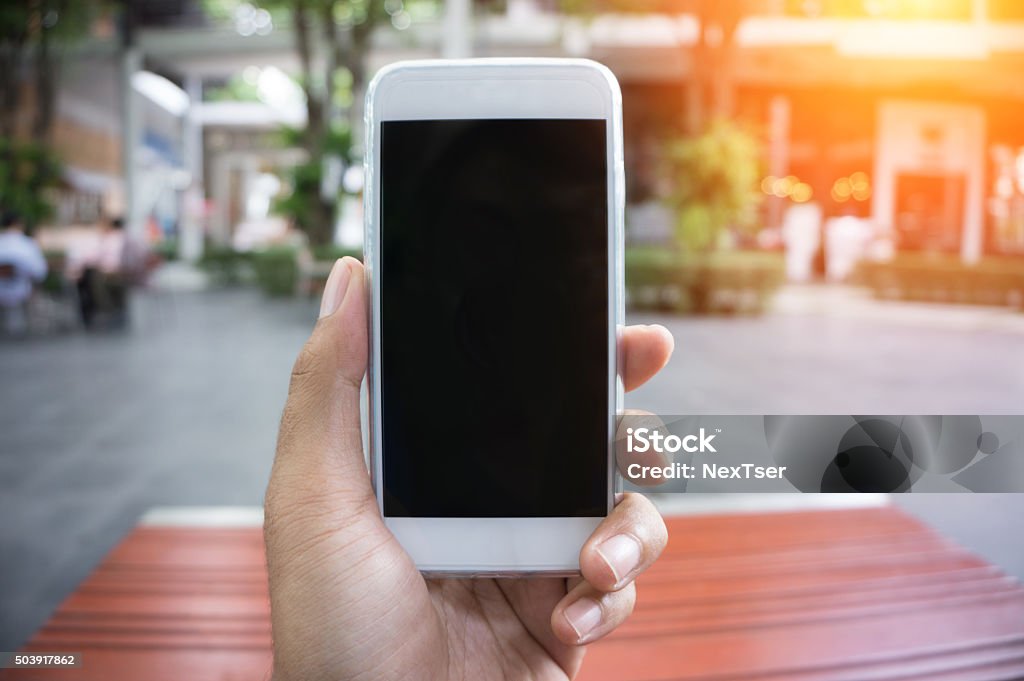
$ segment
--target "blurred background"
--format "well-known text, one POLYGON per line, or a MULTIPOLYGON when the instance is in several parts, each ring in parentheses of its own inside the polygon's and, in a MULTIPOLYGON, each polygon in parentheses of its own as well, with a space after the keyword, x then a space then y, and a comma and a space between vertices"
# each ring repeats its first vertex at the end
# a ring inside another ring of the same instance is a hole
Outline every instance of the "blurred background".
MULTIPOLYGON (((261 506, 291 364, 315 319, 320 291, 335 257, 362 254, 362 102, 367 82, 378 68, 401 58, 571 55, 599 60, 615 72, 623 91, 627 186, 626 279, 630 322, 664 324, 676 335, 677 353, 663 374, 629 397, 628 405, 668 414, 1021 414, 1024 399, 1024 3, 1011 0, 314 0, 17 0, 0 7, 0 322, 0 649, 14 650, 146 510, 159 506, 261 506)), ((1024 505, 1014 497, 919 495, 899 502, 1018 575, 1024 574, 1024 555, 1002 539, 1019 531, 1024 505)))

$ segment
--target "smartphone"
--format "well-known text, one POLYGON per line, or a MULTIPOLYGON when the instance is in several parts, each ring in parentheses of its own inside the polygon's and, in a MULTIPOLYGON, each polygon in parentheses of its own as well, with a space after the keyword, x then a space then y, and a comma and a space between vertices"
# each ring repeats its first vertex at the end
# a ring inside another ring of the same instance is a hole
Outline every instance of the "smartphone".
POLYGON ((620 91, 611 71, 593 61, 552 59, 482 59, 397 63, 377 73, 368 90, 366 112, 365 254, 371 294, 371 326, 369 386, 371 474, 384 521, 424 573, 443 575, 511 575, 578 572, 581 545, 612 508, 614 488, 613 433, 622 393, 617 340, 622 318, 622 232, 624 191, 620 91))

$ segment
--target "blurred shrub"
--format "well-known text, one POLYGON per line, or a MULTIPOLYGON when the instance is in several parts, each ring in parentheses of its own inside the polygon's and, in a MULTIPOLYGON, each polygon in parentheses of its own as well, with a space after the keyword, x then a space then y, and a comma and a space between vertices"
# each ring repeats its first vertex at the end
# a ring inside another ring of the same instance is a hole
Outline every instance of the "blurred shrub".
POLYGON ((212 84, 204 88, 204 100, 212 102, 260 102, 259 89, 256 82, 248 80, 241 74, 234 74, 221 84, 212 84))
POLYGON ((964 264, 957 255, 913 254, 900 254, 890 262, 865 262, 860 265, 857 272, 857 280, 871 288, 877 298, 934 302, 1024 306, 1024 259, 1009 257, 988 257, 973 265, 964 264))
POLYGON ((760 145, 755 137, 737 124, 726 120, 719 120, 712 123, 702 135, 680 139, 670 144, 667 150, 667 171, 672 193, 668 199, 676 214, 676 239, 680 248, 687 251, 709 251, 718 247, 723 230, 732 229, 743 232, 756 226, 756 209, 761 197, 758 191, 760 145))
POLYGON ((633 309, 656 309, 695 314, 715 314, 758 313, 764 311, 772 295, 784 280, 785 273, 783 256, 779 253, 747 251, 726 251, 706 253, 685 253, 651 247, 627 249, 625 257, 625 276, 628 299, 633 309))
POLYGON ((252 263, 258 285, 268 296, 290 296, 296 293, 299 273, 298 250, 293 246, 279 245, 252 252, 252 263))
POLYGON ((7 210, 14 210, 22 216, 28 226, 33 228, 54 213, 46 190, 58 186, 61 178, 62 166, 58 158, 45 146, 39 143, 15 141, 0 137, 0 206, 7 210))
POLYGON ((252 254, 240 252, 230 247, 207 244, 198 265, 217 285, 236 285, 248 279, 252 268, 252 254))
POLYGON ((170 238, 160 241, 152 246, 153 253, 160 257, 161 261, 166 262, 178 261, 178 239, 170 238))
POLYGON ((66 261, 66 253, 62 250, 46 250, 43 254, 47 264, 47 272, 45 277, 39 286, 46 293, 52 296, 57 296, 63 294, 67 289, 70 284, 65 275, 66 261))

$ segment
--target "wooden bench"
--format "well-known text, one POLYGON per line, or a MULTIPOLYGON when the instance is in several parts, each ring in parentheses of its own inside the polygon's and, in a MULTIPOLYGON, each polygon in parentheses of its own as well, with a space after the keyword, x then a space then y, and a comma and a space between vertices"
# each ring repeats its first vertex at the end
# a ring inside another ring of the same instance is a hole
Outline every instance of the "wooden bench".
MULTIPOLYGON (((895 508, 681 517, 669 519, 671 542, 663 558, 639 583, 639 601, 632 619, 608 639, 591 646, 580 678, 586 681, 752 680, 759 681, 998 681, 1024 678, 1024 588, 999 570, 951 543, 895 508)), ((84 664, 79 669, 7 671, 1 678, 181 681, 269 679, 271 645, 261 532, 258 528, 220 529, 141 527, 128 536, 62 606, 27 646, 28 651, 82 651, 84 664)))

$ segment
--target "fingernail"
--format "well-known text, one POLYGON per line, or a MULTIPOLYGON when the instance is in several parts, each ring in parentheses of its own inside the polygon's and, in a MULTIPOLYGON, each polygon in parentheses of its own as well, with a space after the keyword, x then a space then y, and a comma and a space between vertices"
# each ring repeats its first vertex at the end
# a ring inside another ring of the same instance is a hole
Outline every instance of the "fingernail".
POLYGON ((615 575, 616 585, 639 565, 641 557, 641 547, 638 541, 633 536, 626 534, 618 534, 603 542, 597 547, 597 551, 615 575))
POLYGON ((655 329, 662 335, 674 346, 674 337, 672 333, 668 328, 661 324, 654 324, 649 327, 655 329))
POLYGON ((334 264, 324 288, 319 317, 322 318, 335 312, 343 299, 350 279, 351 267, 344 259, 339 259, 334 264))
POLYGON ((593 599, 584 597, 566 607, 564 612, 567 620, 576 633, 579 640, 583 639, 600 624, 602 617, 601 609, 598 603, 593 599))

